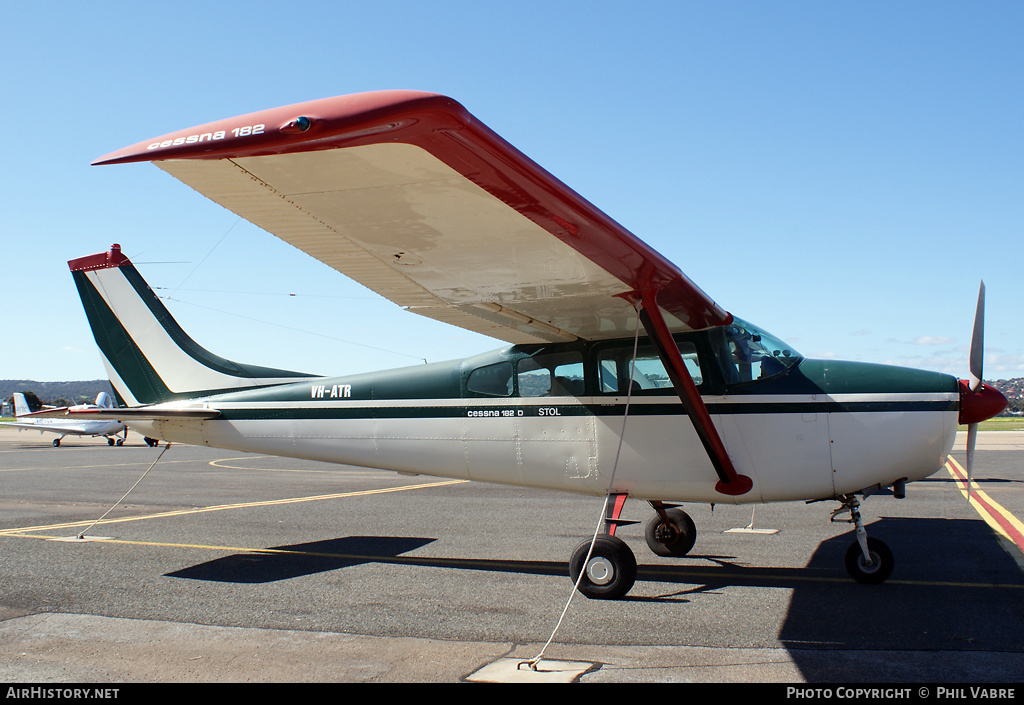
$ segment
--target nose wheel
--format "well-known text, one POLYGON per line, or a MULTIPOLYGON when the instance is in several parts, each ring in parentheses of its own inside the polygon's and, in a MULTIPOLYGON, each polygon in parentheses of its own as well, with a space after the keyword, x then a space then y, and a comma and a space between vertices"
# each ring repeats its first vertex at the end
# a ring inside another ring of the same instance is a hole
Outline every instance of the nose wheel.
POLYGON ((890 550, 884 542, 874 538, 867 538, 867 557, 859 542, 852 543, 847 550, 845 557, 845 565, 850 576, 860 583, 869 584, 878 584, 884 582, 891 574, 894 564, 894 559, 890 550))
POLYGON ((866 584, 880 584, 890 576, 894 566, 893 554, 886 544, 879 539, 868 537, 860 513, 860 502, 855 495, 846 495, 841 500, 843 506, 833 512, 832 521, 836 521, 836 515, 849 510, 851 517, 848 521, 854 524, 856 540, 848 548, 845 555, 845 566, 851 577, 858 582, 866 584))

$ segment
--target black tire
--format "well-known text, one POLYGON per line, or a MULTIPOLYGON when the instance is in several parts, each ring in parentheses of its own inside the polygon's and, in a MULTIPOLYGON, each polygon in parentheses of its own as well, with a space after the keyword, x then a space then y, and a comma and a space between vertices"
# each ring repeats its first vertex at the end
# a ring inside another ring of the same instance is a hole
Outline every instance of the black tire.
POLYGON ((665 510, 669 522, 662 521, 660 515, 655 514, 645 527, 645 539, 652 552, 659 556, 672 557, 681 557, 686 555, 694 546, 697 534, 695 524, 686 512, 677 508, 665 510))
POLYGON ((885 543, 877 539, 868 537, 867 541, 869 552, 872 558, 872 565, 866 565, 863 553, 858 542, 854 541, 847 550, 845 557, 845 563, 848 573, 857 581, 864 584, 879 584, 885 581, 890 575, 894 566, 894 559, 891 551, 885 543))
POLYGON ((594 543, 593 552, 590 551, 590 541, 583 542, 574 550, 569 564, 570 576, 575 583, 579 579, 578 591, 592 599, 619 599, 628 593, 635 583, 637 572, 636 559, 631 549, 619 538, 612 536, 599 536, 594 543), (584 572, 584 562, 590 552, 589 569, 584 572))
POLYGON ((52 445, 55 447, 59 447, 60 445, 60 439, 58 438, 53 440, 52 445))
POLYGON ((108 436, 107 440, 108 446, 112 446, 115 444, 115 440, 113 438, 109 438, 108 436))

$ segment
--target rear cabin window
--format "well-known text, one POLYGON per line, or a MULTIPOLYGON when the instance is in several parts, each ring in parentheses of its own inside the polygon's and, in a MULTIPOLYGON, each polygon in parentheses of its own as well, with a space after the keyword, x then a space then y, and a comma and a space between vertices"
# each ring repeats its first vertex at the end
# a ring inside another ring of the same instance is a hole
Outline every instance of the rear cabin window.
POLYGON ((524 397, 557 396, 582 396, 585 392, 583 358, 580 352, 563 352, 565 353, 540 354, 527 358, 520 359, 517 364, 517 383, 519 396, 524 397))
MULTIPOLYGON (((626 394, 632 386, 632 393, 641 392, 659 393, 658 390, 665 390, 665 394, 674 392, 671 380, 655 349, 651 346, 641 347, 637 350, 637 357, 633 364, 633 347, 628 347, 603 349, 598 356, 598 369, 600 389, 603 394, 626 394)), ((684 362, 696 386, 700 386, 704 382, 695 345, 687 342, 676 342, 684 362)))
POLYGON ((501 362, 474 369, 467 378, 467 388, 469 392, 494 396, 510 396, 512 392, 512 366, 510 362, 501 362))

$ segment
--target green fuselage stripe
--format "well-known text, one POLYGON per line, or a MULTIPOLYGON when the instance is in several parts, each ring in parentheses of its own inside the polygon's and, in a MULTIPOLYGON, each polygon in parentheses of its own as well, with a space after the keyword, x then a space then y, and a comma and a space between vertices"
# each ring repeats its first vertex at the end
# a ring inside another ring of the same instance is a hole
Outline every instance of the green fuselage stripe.
MULTIPOLYGON (((221 418, 230 421, 246 420, 351 419, 390 419, 463 418, 476 419, 499 418, 594 416, 622 416, 625 412, 625 404, 554 404, 537 406, 520 404, 470 405, 336 406, 318 408, 313 406, 270 408, 233 408, 221 409, 221 418)), ((777 402, 707 404, 710 414, 728 415, 837 413, 868 413, 949 412, 958 410, 956 401, 887 401, 833 402, 777 402)), ((680 403, 635 404, 630 407, 629 414, 641 416, 687 416, 680 403)))

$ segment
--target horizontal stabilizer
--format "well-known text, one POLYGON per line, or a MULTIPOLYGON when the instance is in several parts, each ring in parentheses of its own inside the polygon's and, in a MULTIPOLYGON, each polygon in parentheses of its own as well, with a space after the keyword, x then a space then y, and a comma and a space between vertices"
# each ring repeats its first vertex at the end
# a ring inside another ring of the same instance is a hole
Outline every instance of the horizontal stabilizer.
POLYGON ((82 420, 108 420, 129 421, 203 419, 212 419, 220 416, 219 410, 202 407, 181 408, 153 406, 108 409, 107 408, 73 409, 59 409, 40 412, 34 415, 38 417, 61 418, 74 418, 82 420))

